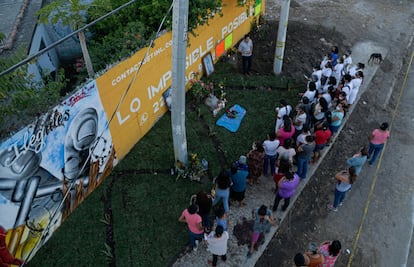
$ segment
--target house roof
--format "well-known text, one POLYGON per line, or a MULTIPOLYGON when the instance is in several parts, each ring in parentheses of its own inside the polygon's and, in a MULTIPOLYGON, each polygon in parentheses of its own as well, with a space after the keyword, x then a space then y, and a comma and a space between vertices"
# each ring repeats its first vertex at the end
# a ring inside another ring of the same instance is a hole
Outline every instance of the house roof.
POLYGON ((37 23, 37 16, 34 14, 42 7, 42 0, 16 0, 12 1, 8 0, 0 0, 0 32, 6 35, 6 38, 0 46, 0 56, 9 54, 18 47, 22 47, 25 49, 29 48, 33 33, 37 23))

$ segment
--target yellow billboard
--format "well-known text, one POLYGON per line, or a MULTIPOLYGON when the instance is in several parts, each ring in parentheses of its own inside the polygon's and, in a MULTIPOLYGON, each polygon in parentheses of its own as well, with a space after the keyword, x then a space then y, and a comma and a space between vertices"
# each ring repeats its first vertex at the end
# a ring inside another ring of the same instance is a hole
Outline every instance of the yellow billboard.
MULTIPOLYGON (((118 158, 122 159, 137 142, 141 138, 147 133, 156 122, 168 109, 164 101, 163 94, 171 85, 172 79, 172 33, 168 32, 155 40, 153 47, 143 48, 131 57, 112 68, 96 80, 97 85, 105 111, 108 115, 110 130, 118 158)), ((193 73, 201 73, 203 69, 201 60, 207 53, 211 52, 214 62, 217 61, 215 50, 216 46, 226 40, 226 47, 230 46, 229 42, 236 42, 250 31, 252 22, 258 18, 258 10, 264 11, 262 0, 248 7, 239 5, 237 0, 223 1, 223 16, 217 15, 206 25, 200 26, 194 31, 194 35, 189 34, 188 46, 186 54, 186 80, 193 79, 193 73), (232 36, 226 39, 228 35, 232 36)), ((233 47, 237 43, 232 43, 233 47)))

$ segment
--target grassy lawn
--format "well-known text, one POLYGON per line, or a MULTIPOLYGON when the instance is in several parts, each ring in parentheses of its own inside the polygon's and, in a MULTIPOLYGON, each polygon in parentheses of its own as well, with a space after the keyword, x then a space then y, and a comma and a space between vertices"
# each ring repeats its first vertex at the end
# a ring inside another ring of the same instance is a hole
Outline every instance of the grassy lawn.
MULTIPOLYGON (((190 196, 201 189, 210 190, 212 185, 209 179, 205 179, 200 183, 182 179, 176 180, 176 176, 171 176, 170 171, 174 161, 170 114, 166 114, 154 127, 131 151, 99 188, 95 190, 65 222, 27 266, 166 266, 175 261, 176 256, 183 251, 188 241, 186 226, 177 221, 183 209, 188 205, 190 196), (109 248, 107 229, 113 226, 113 238, 108 237, 115 242, 113 251, 109 248), (104 214, 104 198, 111 207, 112 216, 109 220, 104 214)), ((223 154, 227 164, 237 160, 239 156, 248 152, 253 141, 265 139, 268 132, 274 130, 275 108, 281 98, 287 98, 293 105, 298 101, 297 90, 268 90, 269 85, 273 88, 286 88, 288 79, 271 76, 252 76, 246 78, 234 72, 228 63, 219 63, 211 80, 215 82, 223 82, 228 99, 227 108, 237 103, 248 111, 237 133, 232 133, 221 127, 215 125, 215 121, 225 112, 223 110, 215 119, 204 104, 186 114, 188 153, 197 153, 200 159, 208 159, 211 175, 217 175, 220 169, 229 167, 220 165, 217 153, 223 154)))

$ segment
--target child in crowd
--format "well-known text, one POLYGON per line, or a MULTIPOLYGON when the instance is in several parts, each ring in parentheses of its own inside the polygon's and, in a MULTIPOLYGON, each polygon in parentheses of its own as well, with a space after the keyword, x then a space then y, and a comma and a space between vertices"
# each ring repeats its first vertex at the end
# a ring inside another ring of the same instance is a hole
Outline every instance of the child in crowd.
POLYGON ((219 207, 215 208, 215 215, 216 223, 217 227, 219 225, 223 227, 224 231, 228 231, 227 230, 229 223, 228 217, 226 213, 225 212, 224 208, 221 206, 217 206, 219 207))

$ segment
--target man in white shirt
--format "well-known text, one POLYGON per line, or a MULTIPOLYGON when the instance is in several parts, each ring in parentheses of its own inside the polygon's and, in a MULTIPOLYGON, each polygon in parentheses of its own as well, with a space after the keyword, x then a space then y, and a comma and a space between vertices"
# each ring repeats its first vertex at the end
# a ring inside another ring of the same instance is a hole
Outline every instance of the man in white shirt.
POLYGON ((238 49, 242 56, 243 70, 243 74, 246 75, 250 75, 250 69, 252 65, 252 57, 253 47, 253 43, 248 34, 246 34, 242 42, 240 42, 238 49))

